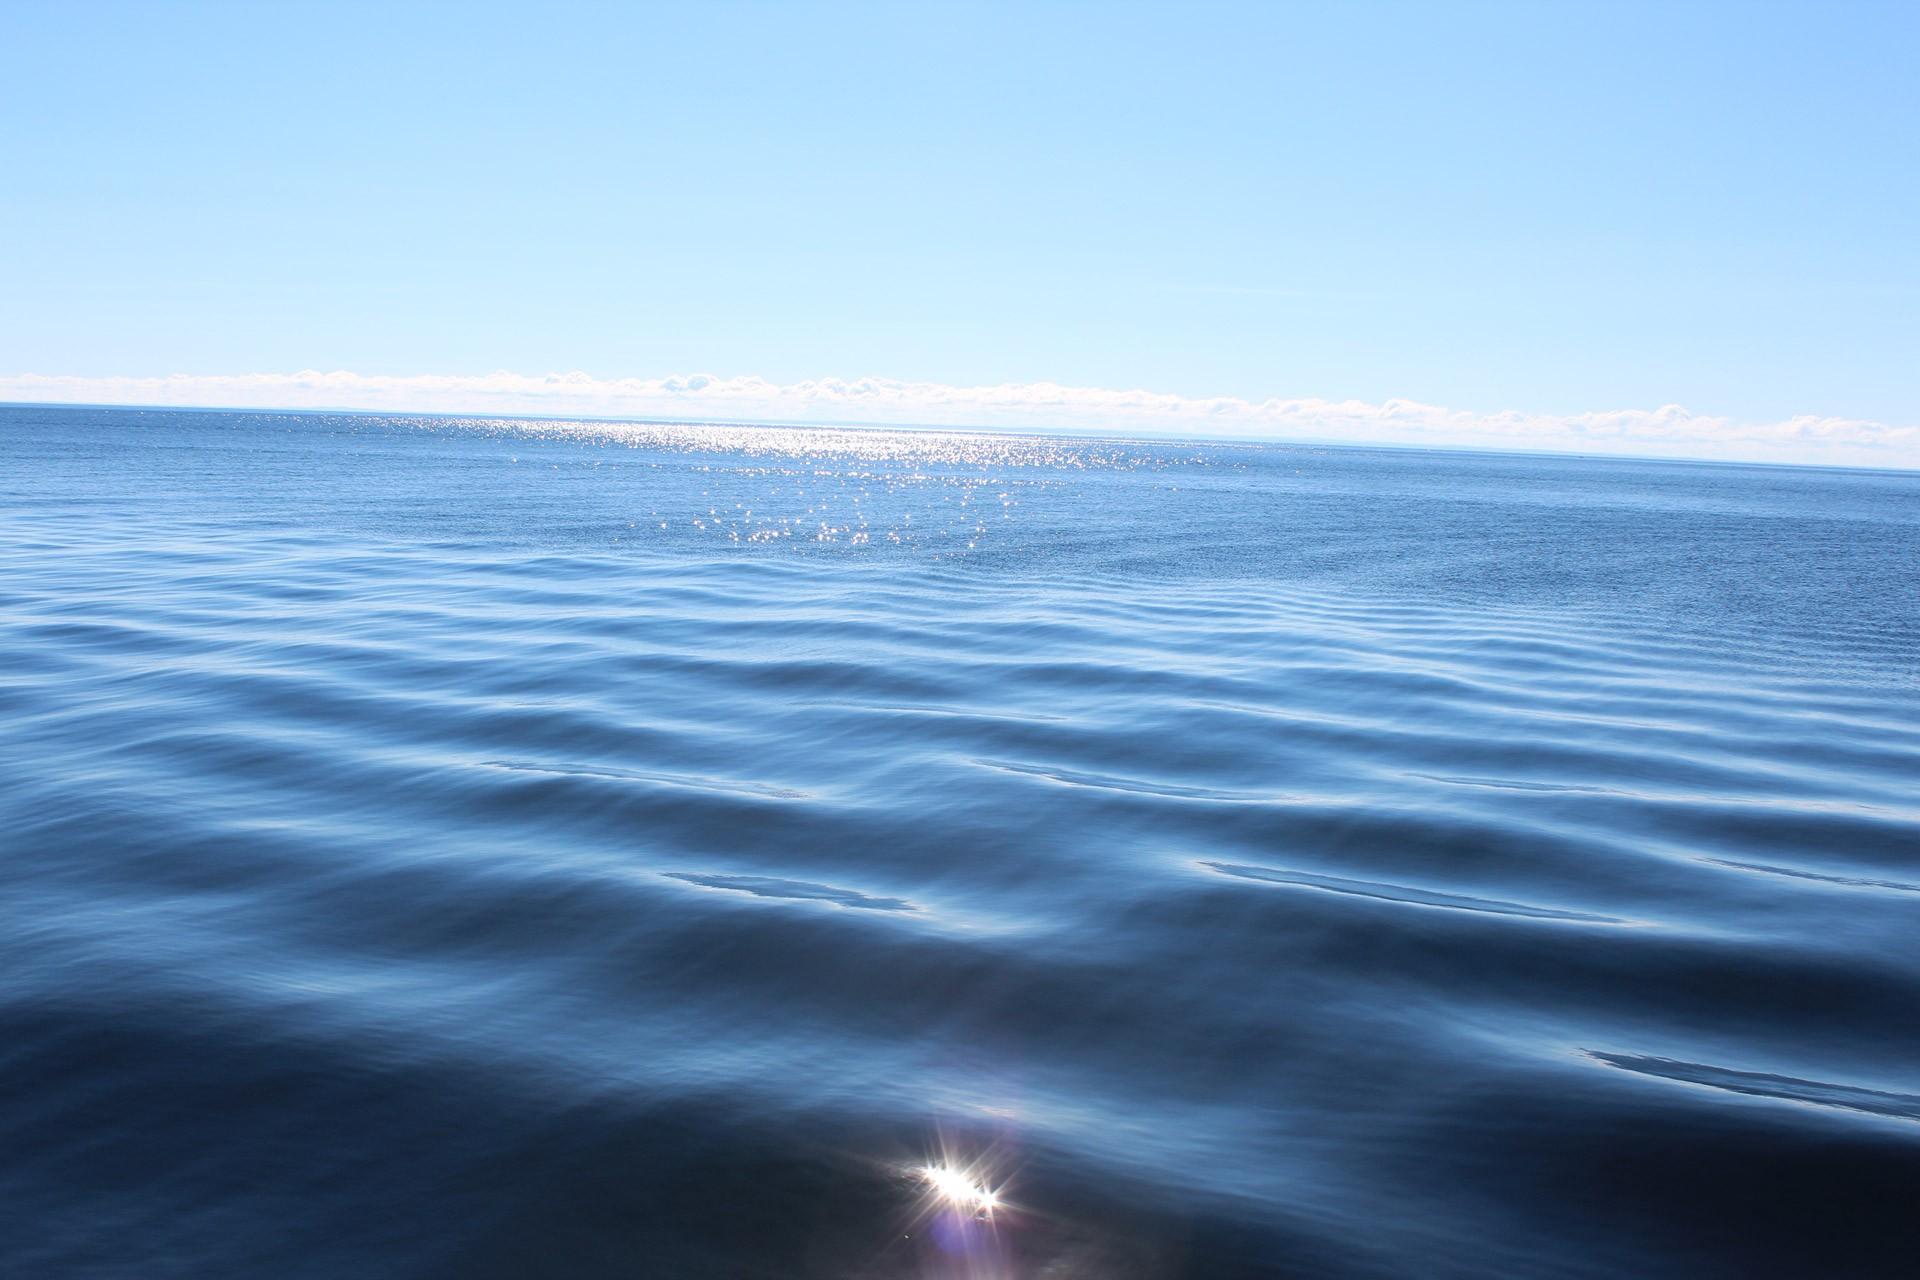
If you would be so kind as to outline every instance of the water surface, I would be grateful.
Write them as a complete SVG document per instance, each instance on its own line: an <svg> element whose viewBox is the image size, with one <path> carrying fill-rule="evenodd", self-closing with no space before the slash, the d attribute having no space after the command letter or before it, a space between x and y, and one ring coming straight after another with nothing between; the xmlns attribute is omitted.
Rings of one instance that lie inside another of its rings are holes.
<svg viewBox="0 0 1920 1280"><path fill-rule="evenodd" d="M0 408L0 967L0 1272L43 1277L1713 1276L1911 1274L1920 1133L1920 475L1319 448L884 432Z"/></svg>

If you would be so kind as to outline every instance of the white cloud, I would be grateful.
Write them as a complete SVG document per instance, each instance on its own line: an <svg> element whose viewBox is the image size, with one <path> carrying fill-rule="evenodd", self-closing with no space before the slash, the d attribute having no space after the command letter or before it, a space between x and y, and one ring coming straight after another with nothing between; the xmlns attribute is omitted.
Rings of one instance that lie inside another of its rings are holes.
<svg viewBox="0 0 1920 1280"><path fill-rule="evenodd" d="M1372 403L1354 400L1198 398L1146 391L1072 387L1046 382L969 387L876 378L822 378L781 385L756 377L681 376L603 379L583 373L389 376L305 371L297 373L115 377L0 375L0 401L311 409L330 408L399 412L968 426L1003 429L1067 429L1142 434L1478 447L1890 467L1920 467L1920 427L1810 415L1761 424L1695 413L1676 405L1564 415L1454 410L1401 399Z"/></svg>

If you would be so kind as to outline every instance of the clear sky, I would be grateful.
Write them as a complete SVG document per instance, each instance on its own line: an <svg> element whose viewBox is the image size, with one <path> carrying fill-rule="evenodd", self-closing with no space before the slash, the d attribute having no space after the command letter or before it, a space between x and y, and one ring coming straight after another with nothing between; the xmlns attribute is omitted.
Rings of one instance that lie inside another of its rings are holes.
<svg viewBox="0 0 1920 1280"><path fill-rule="evenodd" d="M363 386L374 380L584 371L595 379L879 379L946 390L1037 383L1267 402L1414 401L1465 416L1512 411L1545 419L1677 404L1717 420L1766 425L1804 415L1914 427L1920 408L1920 3L1864 3L1053 5L180 4L0 1L0 398L116 398L108 380L346 371ZM894 416L914 420L915 392L897 392ZM1920 466L1920 441L1893 444Z"/></svg>

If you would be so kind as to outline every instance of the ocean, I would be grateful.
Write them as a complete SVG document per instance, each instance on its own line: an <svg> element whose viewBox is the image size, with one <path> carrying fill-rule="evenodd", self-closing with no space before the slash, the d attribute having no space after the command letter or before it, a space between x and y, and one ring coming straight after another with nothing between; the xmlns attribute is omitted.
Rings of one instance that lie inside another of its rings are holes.
<svg viewBox="0 0 1920 1280"><path fill-rule="evenodd" d="M16 407L0 411L0 1275L38 1278L945 1277L1840 1277L1914 1274L1920 1206L1920 474L1397 450L876 430Z"/></svg>

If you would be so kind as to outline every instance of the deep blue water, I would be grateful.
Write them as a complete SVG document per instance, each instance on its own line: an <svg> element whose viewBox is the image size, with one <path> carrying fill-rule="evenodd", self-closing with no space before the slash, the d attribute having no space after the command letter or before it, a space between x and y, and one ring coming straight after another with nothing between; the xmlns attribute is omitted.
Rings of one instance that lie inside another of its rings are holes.
<svg viewBox="0 0 1920 1280"><path fill-rule="evenodd" d="M925 434L0 408L0 1275L30 1277L1599 1277L1908 1276L1920 1223L1920 475L1526 457Z"/></svg>

